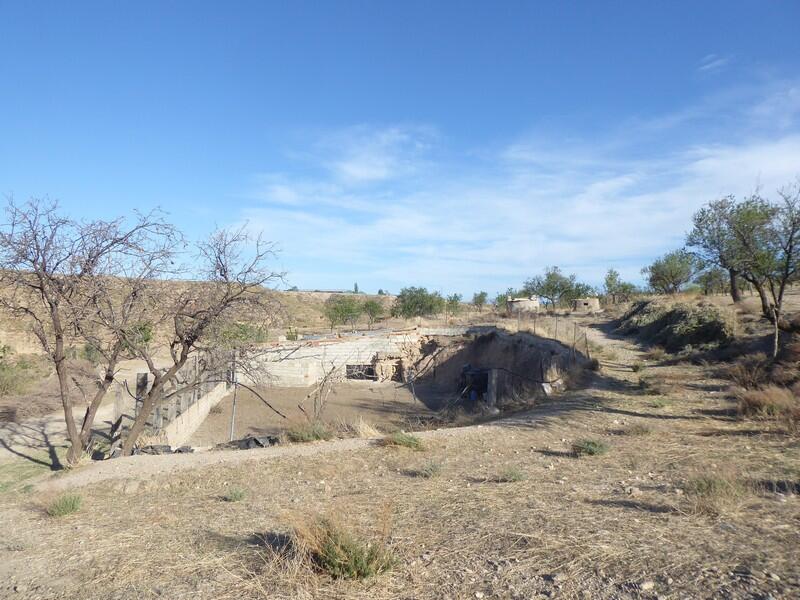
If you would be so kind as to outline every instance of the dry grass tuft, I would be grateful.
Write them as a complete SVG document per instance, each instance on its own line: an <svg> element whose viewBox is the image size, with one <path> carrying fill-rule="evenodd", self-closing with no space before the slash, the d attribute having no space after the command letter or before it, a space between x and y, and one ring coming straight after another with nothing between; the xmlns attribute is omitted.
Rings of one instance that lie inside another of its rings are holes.
<svg viewBox="0 0 800 600"><path fill-rule="evenodd" d="M45 510L48 515L52 517L62 517L76 512L81 508L82 502L82 495L72 493L68 493L60 496L48 504Z"/></svg>
<svg viewBox="0 0 800 600"><path fill-rule="evenodd" d="M496 483L511 483L523 481L526 479L526 474L519 468L515 466L511 466L502 471L494 480Z"/></svg>
<svg viewBox="0 0 800 600"><path fill-rule="evenodd" d="M417 469L413 469L406 472L409 476L429 479L440 475L443 467L442 462L432 460L427 462Z"/></svg>
<svg viewBox="0 0 800 600"><path fill-rule="evenodd" d="M246 491L244 489L237 487L231 487L226 493L222 495L221 499L226 502L239 502L245 499L246 495Z"/></svg>
<svg viewBox="0 0 800 600"><path fill-rule="evenodd" d="M572 444L572 452L577 456L595 456L604 454L608 451L609 447L605 442L598 440L585 439L577 441Z"/></svg>
<svg viewBox="0 0 800 600"><path fill-rule="evenodd" d="M316 421L314 422L297 425L287 430L285 434L287 439L292 442L307 442L332 439L334 433L322 422Z"/></svg>
<svg viewBox="0 0 800 600"><path fill-rule="evenodd" d="M741 358L727 369L727 377L733 381L736 386L747 390L756 389L767 383L769 376L769 371L770 361L764 353L756 353Z"/></svg>
<svg viewBox="0 0 800 600"><path fill-rule="evenodd" d="M752 486L739 477L724 470L716 470L711 472L694 475L685 482L684 489L689 506L690 513L710 516L717 516L737 510L754 492Z"/></svg>
<svg viewBox="0 0 800 600"><path fill-rule="evenodd" d="M659 346L655 346L647 351L644 356L647 360L656 361L663 360L666 355L665 349Z"/></svg>
<svg viewBox="0 0 800 600"><path fill-rule="evenodd" d="M349 421L341 420L338 425L337 429L346 437L354 437L362 439L371 439L380 438L382 434L379 429L367 421L361 415L355 420Z"/></svg>
<svg viewBox="0 0 800 600"><path fill-rule="evenodd" d="M759 418L773 419L779 422L789 431L793 433L800 431L800 399L788 388L772 385L758 389L748 389L741 391L738 395L739 403L738 410L741 415Z"/></svg>
<svg viewBox="0 0 800 600"><path fill-rule="evenodd" d="M382 438L380 444L386 446L396 446L405 447L419 451L424 450L424 446L421 440L417 436L399 431L401 432L396 432Z"/></svg>
<svg viewBox="0 0 800 600"><path fill-rule="evenodd" d="M645 424L641 423L637 423L624 428L621 432L623 435L634 436L642 436L649 435L654 431L651 427Z"/></svg>
<svg viewBox="0 0 800 600"><path fill-rule="evenodd" d="M336 579L365 579L390 570L395 563L395 558L389 549L385 538L366 540L360 538L329 517L314 517L304 521L296 522L293 531L293 541L298 550L308 558L316 568Z"/></svg>

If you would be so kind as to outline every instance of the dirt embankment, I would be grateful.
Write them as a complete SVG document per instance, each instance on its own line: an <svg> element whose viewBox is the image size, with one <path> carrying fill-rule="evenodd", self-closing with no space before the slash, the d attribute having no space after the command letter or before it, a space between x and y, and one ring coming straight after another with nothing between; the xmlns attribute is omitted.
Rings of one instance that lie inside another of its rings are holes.
<svg viewBox="0 0 800 600"><path fill-rule="evenodd" d="M617 323L617 331L625 335L634 335L642 342L663 347L670 352L717 347L728 343L734 339L735 317L732 312L724 310L713 304L701 301L690 303L676 303L661 299L636 301Z"/></svg>

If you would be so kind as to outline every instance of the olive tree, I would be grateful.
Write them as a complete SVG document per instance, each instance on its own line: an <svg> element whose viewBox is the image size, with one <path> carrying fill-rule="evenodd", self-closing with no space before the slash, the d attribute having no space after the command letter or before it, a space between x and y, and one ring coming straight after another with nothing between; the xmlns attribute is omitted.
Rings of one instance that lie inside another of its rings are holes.
<svg viewBox="0 0 800 600"><path fill-rule="evenodd" d="M642 274L647 277L648 283L653 290L659 293L670 294L677 294L681 288L691 281L696 271L696 260L692 255L684 250L677 250L666 254L658 258L650 265L642 269Z"/></svg>

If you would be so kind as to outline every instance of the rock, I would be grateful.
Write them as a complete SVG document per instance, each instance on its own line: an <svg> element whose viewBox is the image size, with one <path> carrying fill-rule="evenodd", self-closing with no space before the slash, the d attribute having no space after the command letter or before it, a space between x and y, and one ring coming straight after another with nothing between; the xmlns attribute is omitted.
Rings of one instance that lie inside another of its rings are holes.
<svg viewBox="0 0 800 600"><path fill-rule="evenodd" d="M769 579L775 582L780 582L781 580L780 576L774 573L769 573L768 575Z"/></svg>
<svg viewBox="0 0 800 600"><path fill-rule="evenodd" d="M649 591L655 588L655 584L653 581L647 580L643 581L640 585L640 589L643 591Z"/></svg>
<svg viewBox="0 0 800 600"><path fill-rule="evenodd" d="M563 582L567 580L567 576L563 573L556 573L551 576L552 581L558 583Z"/></svg>
<svg viewBox="0 0 800 600"><path fill-rule="evenodd" d="M625 493L628 495L633 496L637 496L641 495L641 490L637 487L633 486L629 486L625 488Z"/></svg>
<svg viewBox="0 0 800 600"><path fill-rule="evenodd" d="M475 592L475 597L479 599L480 599L484 598L485 594L483 592L477 591L479 592Z"/></svg>

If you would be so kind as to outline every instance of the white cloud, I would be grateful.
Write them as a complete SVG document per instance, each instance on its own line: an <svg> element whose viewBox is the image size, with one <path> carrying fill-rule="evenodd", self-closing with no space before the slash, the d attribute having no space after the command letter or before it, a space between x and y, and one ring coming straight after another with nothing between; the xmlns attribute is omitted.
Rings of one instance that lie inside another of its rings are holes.
<svg viewBox="0 0 800 600"><path fill-rule="evenodd" d="M413 284L466 293L481 289L494 292L519 283L553 264L597 284L608 267L614 266L626 277L639 280L639 269L656 255L681 244L692 213L707 201L728 194L746 195L759 186L767 194L795 178L800 170L800 132L765 131L763 136L753 137L748 122L741 123L742 137L704 145L673 143L642 153L611 152L625 144L614 136L592 142L562 144L542 138L516 140L475 165L472 155L455 178L425 167L424 155L445 149L432 147L435 138L396 128L371 132L365 128L330 135L316 149L327 147L330 154L316 158L327 171L319 177L272 175L261 178L257 202L241 216L282 244L291 282L306 287L320 286L345 287L357 280L363 289L396 289ZM330 143L337 138L351 142L337 146Z"/></svg>
<svg viewBox="0 0 800 600"><path fill-rule="evenodd" d="M727 66L730 61L730 57L725 57L714 54L707 54L700 62L698 69L701 72L711 72L718 71Z"/></svg>

